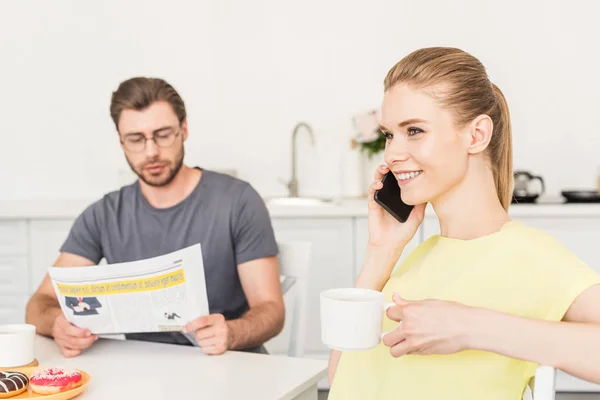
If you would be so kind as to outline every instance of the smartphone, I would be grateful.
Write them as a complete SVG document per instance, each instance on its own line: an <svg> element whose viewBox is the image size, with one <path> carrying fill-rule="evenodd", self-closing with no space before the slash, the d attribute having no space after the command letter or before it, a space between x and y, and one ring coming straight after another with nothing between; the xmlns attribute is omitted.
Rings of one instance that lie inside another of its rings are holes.
<svg viewBox="0 0 600 400"><path fill-rule="evenodd" d="M374 199L379 205L400 222L403 223L407 220L414 206L405 204L401 199L400 188L396 177L390 170L384 177L382 181L383 185L382 189L376 191L374 195Z"/></svg>

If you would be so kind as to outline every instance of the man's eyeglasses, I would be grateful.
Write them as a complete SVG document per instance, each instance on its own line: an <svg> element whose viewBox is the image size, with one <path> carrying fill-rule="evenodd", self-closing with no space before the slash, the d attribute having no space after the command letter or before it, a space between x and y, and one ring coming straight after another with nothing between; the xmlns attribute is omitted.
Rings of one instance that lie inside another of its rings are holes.
<svg viewBox="0 0 600 400"><path fill-rule="evenodd" d="M128 151L135 152L141 152L145 150L147 141L152 139L158 147L165 148L171 147L174 143L176 138L179 134L181 130L170 127L168 128L160 129L154 132L152 138L146 138L143 134L139 133L125 134L120 140L121 142Z"/></svg>

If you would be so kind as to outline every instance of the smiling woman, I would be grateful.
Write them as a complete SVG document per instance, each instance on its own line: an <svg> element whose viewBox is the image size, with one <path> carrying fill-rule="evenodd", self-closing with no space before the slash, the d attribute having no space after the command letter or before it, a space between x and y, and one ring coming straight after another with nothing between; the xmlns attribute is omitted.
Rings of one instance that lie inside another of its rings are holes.
<svg viewBox="0 0 600 400"><path fill-rule="evenodd" d="M511 134L508 111L503 97L486 78L481 84L485 87L479 91L473 90L471 98L461 101L447 93L452 86L467 85L474 87L474 80L460 76L456 80L464 80L452 84L444 82L426 90L419 89L425 83L391 84L392 80L388 75L387 88L382 106L382 128L387 140L386 163L401 178L411 178L405 174L413 172L425 172L421 180L428 180L420 186L418 196L407 184L403 191L403 200L412 204L427 202L433 202L458 183L458 179L467 172L468 151L475 155L482 152L483 157L476 159L470 158L472 162L486 163L487 166L482 165L475 171L492 173L498 197L503 207L507 209L510 202L512 167ZM470 150L467 146L472 140L469 129L470 122L481 133L487 131L488 135L477 142ZM461 120L457 120L456 114L452 109L458 107L478 107L460 111ZM457 131L456 126L464 128ZM400 75L397 79L404 79Z"/></svg>
<svg viewBox="0 0 600 400"><path fill-rule="evenodd" d="M388 308L382 330L388 332L376 348L360 352L331 352L329 376L331 384L330 399L480 399L493 400L520 399L538 364L551 365L577 377L600 382L600 325L600 313L595 305L600 301L600 276L548 234L510 219L507 212L510 202L512 179L512 142L509 110L502 91L488 79L484 66L474 57L456 48L427 48L413 52L396 64L385 77L380 126L386 137L385 164L377 169L369 197L369 241L364 262L355 286L380 291L396 305ZM399 223L373 200L373 193L382 187L381 179L391 170L401 187L401 200L414 207L406 223ZM394 266L421 223L426 203L431 204L440 222L440 232L421 243L391 275Z"/></svg>

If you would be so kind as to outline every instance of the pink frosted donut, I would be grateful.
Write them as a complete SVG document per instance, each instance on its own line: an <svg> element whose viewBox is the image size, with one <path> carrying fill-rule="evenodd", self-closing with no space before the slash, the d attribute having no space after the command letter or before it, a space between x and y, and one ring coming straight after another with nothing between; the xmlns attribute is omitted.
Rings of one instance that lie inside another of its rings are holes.
<svg viewBox="0 0 600 400"><path fill-rule="evenodd" d="M31 389L35 392L41 394L53 394L75 388L81 385L82 376L80 372L73 370L52 367L54 368L41 368L35 371L29 378Z"/></svg>

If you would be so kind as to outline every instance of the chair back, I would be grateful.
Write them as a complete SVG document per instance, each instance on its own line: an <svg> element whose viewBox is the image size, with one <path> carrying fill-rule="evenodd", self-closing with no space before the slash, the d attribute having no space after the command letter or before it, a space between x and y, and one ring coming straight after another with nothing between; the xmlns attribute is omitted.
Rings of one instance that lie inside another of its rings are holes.
<svg viewBox="0 0 600 400"><path fill-rule="evenodd" d="M308 292L308 278L311 254L311 242L294 241L296 242L278 242L279 252L278 256L280 272L283 278L281 285L282 291L285 295L289 292L292 301L291 312L286 309L286 314L291 321L290 328L291 332L287 355L293 357L303 357L305 352L306 332L306 323Z"/></svg>
<svg viewBox="0 0 600 400"><path fill-rule="evenodd" d="M550 366L538 366L534 378L532 378L523 395L523 400L555 400L556 370Z"/></svg>

